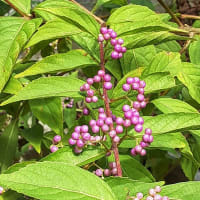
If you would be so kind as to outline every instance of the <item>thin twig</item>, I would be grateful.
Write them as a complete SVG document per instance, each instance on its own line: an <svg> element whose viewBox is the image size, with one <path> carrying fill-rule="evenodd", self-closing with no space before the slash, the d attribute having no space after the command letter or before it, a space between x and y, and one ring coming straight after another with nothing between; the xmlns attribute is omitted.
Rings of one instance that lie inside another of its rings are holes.
<svg viewBox="0 0 200 200"><path fill-rule="evenodd" d="M102 25L103 24L105 24L105 22L100 18L95 15L83 6L74 0L68 0L70 1L77 5L90 15L95 18L95 19L98 23Z"/></svg>
<svg viewBox="0 0 200 200"><path fill-rule="evenodd" d="M164 0L157 0L162 6L171 16L174 20L180 27L184 27L184 26L180 20L178 18L170 9L163 1Z"/></svg>
<svg viewBox="0 0 200 200"><path fill-rule="evenodd" d="M200 20L200 16L192 15L184 14L180 14L179 18L180 17L182 19L193 19Z"/></svg>
<svg viewBox="0 0 200 200"><path fill-rule="evenodd" d="M183 47L180 51L180 54L184 53L186 49L187 49L190 44L192 40L187 40ZM192 31L190 34L190 38L193 38L194 34Z"/></svg>
<svg viewBox="0 0 200 200"><path fill-rule="evenodd" d="M8 0L5 0L5 2L11 6L14 10L26 19L29 19L30 21L31 18L32 17L23 12L19 9L13 4Z"/></svg>

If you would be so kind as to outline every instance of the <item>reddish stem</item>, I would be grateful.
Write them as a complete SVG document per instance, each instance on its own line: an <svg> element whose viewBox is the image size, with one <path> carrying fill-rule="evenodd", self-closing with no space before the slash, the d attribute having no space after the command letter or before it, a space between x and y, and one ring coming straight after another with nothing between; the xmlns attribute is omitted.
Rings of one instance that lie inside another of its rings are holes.
<svg viewBox="0 0 200 200"><path fill-rule="evenodd" d="M117 166L117 170L118 176L122 177L122 171L120 163L119 153L118 151L118 147L117 143L113 142L112 144L113 154L114 152L115 161ZM110 104L110 100L107 93L107 91L103 86L103 97L105 98L103 98L105 106L106 111L106 115L109 117L112 117L109 102ZM105 73L105 66L104 53L104 49L103 42L99 42L100 50L100 56L101 64L100 62L101 70L103 70ZM110 130L113 130L114 129L113 124L110 125ZM104 80L102 80L102 84L104 84Z"/></svg>

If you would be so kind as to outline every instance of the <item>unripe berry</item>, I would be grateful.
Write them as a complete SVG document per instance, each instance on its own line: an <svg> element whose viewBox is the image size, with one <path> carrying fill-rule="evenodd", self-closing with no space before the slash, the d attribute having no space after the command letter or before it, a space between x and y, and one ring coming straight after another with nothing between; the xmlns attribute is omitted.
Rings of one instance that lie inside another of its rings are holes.
<svg viewBox="0 0 200 200"><path fill-rule="evenodd" d="M68 141L70 146L75 145L76 144L76 140L75 140L71 138L70 137L69 141Z"/></svg>
<svg viewBox="0 0 200 200"><path fill-rule="evenodd" d="M57 143L61 141L61 136L60 135L55 135L57 136L54 136L53 140L56 144Z"/></svg>
<svg viewBox="0 0 200 200"><path fill-rule="evenodd" d="M112 83L110 82L104 82L104 87L107 91L108 90L112 89Z"/></svg>
<svg viewBox="0 0 200 200"><path fill-rule="evenodd" d="M134 128L136 132L140 133L143 129L143 126L141 124L137 124Z"/></svg>
<svg viewBox="0 0 200 200"><path fill-rule="evenodd" d="M77 140L80 138L80 133L74 132L72 134L72 139Z"/></svg>
<svg viewBox="0 0 200 200"><path fill-rule="evenodd" d="M100 31L102 35L103 34L109 33L108 32L108 31L107 27L101 27Z"/></svg>
<svg viewBox="0 0 200 200"><path fill-rule="evenodd" d="M58 149L58 147L54 145L53 144L50 148L50 150L52 153L57 151Z"/></svg>
<svg viewBox="0 0 200 200"><path fill-rule="evenodd" d="M111 53L111 58L114 59L118 59L119 57L119 56L118 52L114 51Z"/></svg>
<svg viewBox="0 0 200 200"><path fill-rule="evenodd" d="M123 87L123 90L127 92L128 91L132 88L131 87L129 84L123 84L122 89Z"/></svg>
<svg viewBox="0 0 200 200"><path fill-rule="evenodd" d="M104 172L105 177L106 176L110 176L111 175L111 171L109 169L105 169Z"/></svg>
<svg viewBox="0 0 200 200"><path fill-rule="evenodd" d="M104 81L108 82L111 81L111 76L109 74L105 74L104 78L103 76Z"/></svg>
<svg viewBox="0 0 200 200"><path fill-rule="evenodd" d="M101 77L97 75L95 75L93 79L94 82L97 83L101 81Z"/></svg>

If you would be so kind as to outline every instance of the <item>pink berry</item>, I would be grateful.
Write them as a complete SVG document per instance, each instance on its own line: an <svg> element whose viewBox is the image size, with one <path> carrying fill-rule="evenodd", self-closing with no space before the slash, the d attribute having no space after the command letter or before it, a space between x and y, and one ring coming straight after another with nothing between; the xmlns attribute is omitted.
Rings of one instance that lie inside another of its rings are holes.
<svg viewBox="0 0 200 200"><path fill-rule="evenodd" d="M144 149L142 149L140 153L141 156L145 156L146 154L146 150Z"/></svg>
<svg viewBox="0 0 200 200"><path fill-rule="evenodd" d="M101 27L100 31L102 35L103 34L109 33L108 32L108 31L107 27Z"/></svg>
<svg viewBox="0 0 200 200"><path fill-rule="evenodd" d="M139 84L141 88L145 88L146 84L145 81L141 80L139 83Z"/></svg>
<svg viewBox="0 0 200 200"><path fill-rule="evenodd" d="M139 88L139 84L137 83L133 83L132 86L133 91L134 90L138 90Z"/></svg>
<svg viewBox="0 0 200 200"><path fill-rule="evenodd" d="M144 95L140 94L137 95L137 100L140 101L144 101Z"/></svg>
<svg viewBox="0 0 200 200"><path fill-rule="evenodd" d="M104 40L104 38L102 34L99 34L98 39L99 42L103 42Z"/></svg>
<svg viewBox="0 0 200 200"><path fill-rule="evenodd" d="M144 119L141 117L138 118L138 123L142 125L144 124Z"/></svg>
<svg viewBox="0 0 200 200"><path fill-rule="evenodd" d="M114 175L117 175L117 168L113 168L111 172L113 176Z"/></svg>
<svg viewBox="0 0 200 200"><path fill-rule="evenodd" d="M117 33L113 31L114 32L110 33L111 38L114 39L117 37Z"/></svg>
<svg viewBox="0 0 200 200"><path fill-rule="evenodd" d="M141 116L140 115L138 111L134 111L133 114L133 116L137 117Z"/></svg>
<svg viewBox="0 0 200 200"><path fill-rule="evenodd" d="M125 126L123 127L127 127L126 128L131 126L131 120L127 119L126 119L123 124Z"/></svg>
<svg viewBox="0 0 200 200"><path fill-rule="evenodd" d="M145 199L148 200L154 200L153 197L149 196Z"/></svg>
<svg viewBox="0 0 200 200"><path fill-rule="evenodd" d="M131 119L133 115L132 111L128 110L130 111L128 111L124 113L124 117L127 119Z"/></svg>
<svg viewBox="0 0 200 200"><path fill-rule="evenodd" d="M88 132L88 126L86 125L82 125L81 128L81 132L86 133Z"/></svg>
<svg viewBox="0 0 200 200"><path fill-rule="evenodd" d="M110 35L113 31L113 29L109 28L108 31L108 32Z"/></svg>
<svg viewBox="0 0 200 200"><path fill-rule="evenodd" d="M144 134L142 139L143 139L144 142L147 143L149 142L150 136L146 134Z"/></svg>
<svg viewBox="0 0 200 200"><path fill-rule="evenodd" d="M132 78L134 79L134 83L140 83L140 79L137 77Z"/></svg>
<svg viewBox="0 0 200 200"><path fill-rule="evenodd" d="M157 194L156 193L154 189L150 189L149 191L149 195L153 197Z"/></svg>
<svg viewBox="0 0 200 200"><path fill-rule="evenodd" d="M103 36L105 40L109 40L111 38L109 33L104 34Z"/></svg>
<svg viewBox="0 0 200 200"><path fill-rule="evenodd" d="M80 138L80 133L76 132L73 132L72 135L72 139L77 140Z"/></svg>
<svg viewBox="0 0 200 200"><path fill-rule="evenodd" d="M102 139L101 136L96 136L95 138L96 142L98 142Z"/></svg>
<svg viewBox="0 0 200 200"><path fill-rule="evenodd" d="M109 126L106 124L104 124L101 128L103 132L108 132L109 130Z"/></svg>
<svg viewBox="0 0 200 200"><path fill-rule="evenodd" d="M169 197L165 196L164 197L163 195L162 200L169 200Z"/></svg>
<svg viewBox="0 0 200 200"><path fill-rule="evenodd" d="M83 140L87 141L90 140L90 136L91 137L89 133L82 133L82 136Z"/></svg>
<svg viewBox="0 0 200 200"><path fill-rule="evenodd" d="M89 124L91 127L95 125L96 125L96 121L92 119L93 120L90 120Z"/></svg>
<svg viewBox="0 0 200 200"><path fill-rule="evenodd" d="M117 40L118 45L119 43L121 46L124 42L124 40L120 38Z"/></svg>
<svg viewBox="0 0 200 200"><path fill-rule="evenodd" d="M57 136L54 136L53 140L56 144L57 143L61 141L61 136L60 135L55 135Z"/></svg>
<svg viewBox="0 0 200 200"><path fill-rule="evenodd" d="M119 53L119 58L122 58L123 56L123 54L121 53Z"/></svg>
<svg viewBox="0 0 200 200"><path fill-rule="evenodd" d="M83 86L84 90L89 90L90 89L90 85L87 83L86 82Z"/></svg>
<svg viewBox="0 0 200 200"><path fill-rule="evenodd" d="M126 53L127 50L126 47L122 47L122 51L120 52L125 53Z"/></svg>
<svg viewBox="0 0 200 200"><path fill-rule="evenodd" d="M129 84L123 84L122 89L123 87L123 90L127 92L128 91L132 88L131 87Z"/></svg>
<svg viewBox="0 0 200 200"><path fill-rule="evenodd" d="M108 169L104 169L104 175L106 176L110 176L111 175L111 171Z"/></svg>
<svg viewBox="0 0 200 200"><path fill-rule="evenodd" d="M93 79L92 78L88 78L87 81L88 84L91 85L94 83Z"/></svg>
<svg viewBox="0 0 200 200"><path fill-rule="evenodd" d="M80 91L84 91L84 87L82 86L80 86Z"/></svg>
<svg viewBox="0 0 200 200"><path fill-rule="evenodd" d="M140 107L140 103L137 101L135 101L133 102L133 106L135 109L139 109Z"/></svg>
<svg viewBox="0 0 200 200"><path fill-rule="evenodd" d="M105 73L103 70L99 70L98 73L98 74L100 77L104 77Z"/></svg>
<svg viewBox="0 0 200 200"><path fill-rule="evenodd" d="M83 140L79 139L78 139L76 143L77 147L80 148L84 147L84 143Z"/></svg>
<svg viewBox="0 0 200 200"><path fill-rule="evenodd" d="M115 136L113 139L113 140L115 143L119 143L120 139L119 136Z"/></svg>
<svg viewBox="0 0 200 200"><path fill-rule="evenodd" d="M54 145L53 145L50 147L50 151L53 153L57 151L58 149L58 147Z"/></svg>
<svg viewBox="0 0 200 200"><path fill-rule="evenodd" d="M114 59L118 59L119 57L119 56L118 52L114 51L111 53L111 58Z"/></svg>
<svg viewBox="0 0 200 200"><path fill-rule="evenodd" d="M104 120L106 119L106 114L104 113L99 113L98 118Z"/></svg>
<svg viewBox="0 0 200 200"><path fill-rule="evenodd" d="M112 89L112 83L110 82L104 82L104 87L107 91L108 90Z"/></svg>
<svg viewBox="0 0 200 200"><path fill-rule="evenodd" d="M158 194L157 193L154 197L154 200L162 200L162 196Z"/></svg>
<svg viewBox="0 0 200 200"><path fill-rule="evenodd" d="M80 148L77 147L77 145L74 149L74 151L76 154L80 154L83 150Z"/></svg>
<svg viewBox="0 0 200 200"><path fill-rule="evenodd" d="M141 124L137 124L134 128L136 132L140 133L143 129L143 126Z"/></svg>
<svg viewBox="0 0 200 200"><path fill-rule="evenodd" d="M83 110L83 114L85 115L89 115L90 112L89 109L85 108Z"/></svg>
<svg viewBox="0 0 200 200"><path fill-rule="evenodd" d="M123 109L122 107L123 112L131 111L130 110L130 106L128 105L123 105Z"/></svg>
<svg viewBox="0 0 200 200"><path fill-rule="evenodd" d="M140 104L141 109L142 108L145 108L146 106L146 102L144 101L143 100Z"/></svg>
<svg viewBox="0 0 200 200"><path fill-rule="evenodd" d="M100 129L99 126L95 125L93 126L92 127L92 132L94 133L98 133Z"/></svg>
<svg viewBox="0 0 200 200"><path fill-rule="evenodd" d="M103 76L104 81L108 82L111 81L111 76L109 74L105 74L104 78Z"/></svg>
<svg viewBox="0 0 200 200"><path fill-rule="evenodd" d="M96 103L98 101L98 97L97 96L93 96L92 98L92 102Z"/></svg>
<svg viewBox="0 0 200 200"><path fill-rule="evenodd" d="M137 155L136 154L135 148L132 148L131 151L131 155L133 156Z"/></svg>
<svg viewBox="0 0 200 200"><path fill-rule="evenodd" d="M117 167L116 162L110 162L109 164L109 168L111 168L112 169Z"/></svg>
<svg viewBox="0 0 200 200"><path fill-rule="evenodd" d="M149 138L149 143L152 143L154 139L152 135L150 135Z"/></svg>
<svg viewBox="0 0 200 200"><path fill-rule="evenodd" d="M100 127L102 127L104 124L104 120L102 119L98 119L96 122L96 124Z"/></svg>
<svg viewBox="0 0 200 200"><path fill-rule="evenodd" d="M92 97L94 95L94 91L90 89L87 91L87 95L90 97Z"/></svg>
<svg viewBox="0 0 200 200"><path fill-rule="evenodd" d="M161 187L160 186L156 186L155 188L155 192L158 193L162 192L161 191Z"/></svg>
<svg viewBox="0 0 200 200"><path fill-rule="evenodd" d="M112 138L116 136L116 131L115 130L111 130L109 133L109 136Z"/></svg>
<svg viewBox="0 0 200 200"><path fill-rule="evenodd" d="M117 117L116 120L116 124L118 125L122 125L124 121L123 118L119 117Z"/></svg>
<svg viewBox="0 0 200 200"><path fill-rule="evenodd" d="M98 111L100 113L104 113L104 108L99 108Z"/></svg>
<svg viewBox="0 0 200 200"><path fill-rule="evenodd" d="M131 77L129 77L126 79L126 83L129 84L133 84L134 83L134 79Z"/></svg>
<svg viewBox="0 0 200 200"><path fill-rule="evenodd" d="M137 195L136 195L139 200L143 198L143 193L137 193Z"/></svg>
<svg viewBox="0 0 200 200"><path fill-rule="evenodd" d="M142 151L142 147L139 145L138 144L135 148L135 150L138 154L139 153Z"/></svg>
<svg viewBox="0 0 200 200"><path fill-rule="evenodd" d="M115 46L117 44L117 40L115 39L111 39L110 43L111 43L112 46Z"/></svg>
<svg viewBox="0 0 200 200"><path fill-rule="evenodd" d="M69 141L68 141L70 146L75 145L76 144L76 140L75 140L71 138L70 137Z"/></svg>
<svg viewBox="0 0 200 200"><path fill-rule="evenodd" d="M145 134L150 135L152 134L152 130L150 128L146 128L145 130Z"/></svg>
<svg viewBox="0 0 200 200"><path fill-rule="evenodd" d="M108 126L109 125L113 124L113 121L111 117L107 117L105 120L105 122Z"/></svg>
<svg viewBox="0 0 200 200"><path fill-rule="evenodd" d="M91 103L92 102L92 98L88 97L85 98L86 103Z"/></svg>
<svg viewBox="0 0 200 200"><path fill-rule="evenodd" d="M131 123L134 125L138 124L139 120L139 118L135 116L134 115L131 119Z"/></svg>
<svg viewBox="0 0 200 200"><path fill-rule="evenodd" d="M123 133L123 127L121 125L117 125L115 129L116 129L116 133L119 134Z"/></svg>
<svg viewBox="0 0 200 200"><path fill-rule="evenodd" d="M96 175L98 176L102 176L103 174L102 170L101 169L97 169L95 172Z"/></svg>
<svg viewBox="0 0 200 200"><path fill-rule="evenodd" d="M115 45L114 49L116 52L120 53L122 49L121 45L117 44L118 45Z"/></svg>
<svg viewBox="0 0 200 200"><path fill-rule="evenodd" d="M95 75L93 79L95 83L96 82L97 83L101 81L101 77L97 75Z"/></svg>
<svg viewBox="0 0 200 200"><path fill-rule="evenodd" d="M144 88L139 88L138 91L140 94L144 94Z"/></svg>

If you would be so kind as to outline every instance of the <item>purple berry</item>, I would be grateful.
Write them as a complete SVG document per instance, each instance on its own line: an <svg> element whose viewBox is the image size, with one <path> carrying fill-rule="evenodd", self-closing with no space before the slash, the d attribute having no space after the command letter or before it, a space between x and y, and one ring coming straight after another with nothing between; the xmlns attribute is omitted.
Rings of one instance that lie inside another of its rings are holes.
<svg viewBox="0 0 200 200"><path fill-rule="evenodd" d="M125 92L129 91L131 88L132 87L128 84L123 84L123 86L122 87Z"/></svg>
<svg viewBox="0 0 200 200"><path fill-rule="evenodd" d="M138 154L139 153L142 151L142 147L139 145L138 144L135 148L135 150Z"/></svg>
<svg viewBox="0 0 200 200"><path fill-rule="evenodd" d="M112 175L117 175L117 168L113 168L111 171Z"/></svg>
<svg viewBox="0 0 200 200"><path fill-rule="evenodd" d="M53 140L55 143L59 143L61 140L61 136L59 135L55 135L57 136L54 136Z"/></svg>
<svg viewBox="0 0 200 200"><path fill-rule="evenodd" d="M99 126L95 125L93 126L92 127L92 132L94 133L98 133L100 129Z"/></svg>
<svg viewBox="0 0 200 200"><path fill-rule="evenodd" d="M123 118L119 117L117 117L116 120L116 124L118 125L122 125L124 121Z"/></svg>
<svg viewBox="0 0 200 200"><path fill-rule="evenodd" d="M139 120L139 118L134 116L131 118L131 123L134 125L138 124Z"/></svg>
<svg viewBox="0 0 200 200"><path fill-rule="evenodd" d="M94 83L93 79L92 78L88 78L87 81L88 84L91 85Z"/></svg>
<svg viewBox="0 0 200 200"><path fill-rule="evenodd" d="M124 42L124 40L120 38L117 40L118 45L119 43L121 46Z"/></svg>
<svg viewBox="0 0 200 200"><path fill-rule="evenodd" d="M104 34L103 36L105 40L109 40L111 38L109 33Z"/></svg>
<svg viewBox="0 0 200 200"><path fill-rule="evenodd" d="M80 148L84 147L84 143L83 140L79 139L78 139L76 143L77 147Z"/></svg>
<svg viewBox="0 0 200 200"><path fill-rule="evenodd" d="M117 44L117 40L115 39L111 39L110 43L111 43L112 46L115 46Z"/></svg>
<svg viewBox="0 0 200 200"><path fill-rule="evenodd" d="M89 133L83 133L82 136L83 140L87 141L90 140L90 136L91 137Z"/></svg>
<svg viewBox="0 0 200 200"><path fill-rule="evenodd" d="M149 138L149 143L152 143L154 139L152 135L150 135Z"/></svg>
<svg viewBox="0 0 200 200"><path fill-rule="evenodd" d="M104 77L105 73L103 70L99 70L98 72L98 76L103 77Z"/></svg>
<svg viewBox="0 0 200 200"><path fill-rule="evenodd" d="M134 79L134 83L140 83L140 79L137 77L132 78Z"/></svg>
<svg viewBox="0 0 200 200"><path fill-rule="evenodd" d="M128 110L130 111L128 111L124 113L124 117L127 119L131 119L133 115L132 111Z"/></svg>
<svg viewBox="0 0 200 200"><path fill-rule="evenodd" d="M126 79L126 83L129 84L133 84L134 83L134 79L131 77L129 77Z"/></svg>
<svg viewBox="0 0 200 200"><path fill-rule="evenodd" d="M122 53L126 53L127 50L126 47L122 47Z"/></svg>
<svg viewBox="0 0 200 200"><path fill-rule="evenodd" d="M139 84L141 88L145 88L146 84L145 81L141 80L139 83Z"/></svg>
<svg viewBox="0 0 200 200"><path fill-rule="evenodd" d="M106 176L110 176L111 175L111 171L108 169L104 169L104 175Z"/></svg>
<svg viewBox="0 0 200 200"><path fill-rule="evenodd" d="M115 123L117 117L114 115L112 115L112 119Z"/></svg>
<svg viewBox="0 0 200 200"><path fill-rule="evenodd" d="M144 101L144 95L140 94L137 95L137 100L140 101Z"/></svg>
<svg viewBox="0 0 200 200"><path fill-rule="evenodd" d="M131 120L127 119L126 119L123 124L125 128L126 127L130 127L131 125Z"/></svg>
<svg viewBox="0 0 200 200"><path fill-rule="evenodd" d="M123 112L131 111L130 110L130 106L128 105L123 105L123 109L122 107Z"/></svg>
<svg viewBox="0 0 200 200"><path fill-rule="evenodd" d="M104 113L104 108L99 108L98 111L100 113Z"/></svg>
<svg viewBox="0 0 200 200"><path fill-rule="evenodd" d="M146 106L146 102L144 101L143 100L140 104L141 109L142 108L145 108Z"/></svg>
<svg viewBox="0 0 200 200"><path fill-rule="evenodd" d="M83 86L84 90L89 90L90 89L90 85L87 83L86 82Z"/></svg>
<svg viewBox="0 0 200 200"><path fill-rule="evenodd" d="M116 131L115 130L111 130L109 133L109 136L112 138L116 136Z"/></svg>
<svg viewBox="0 0 200 200"><path fill-rule="evenodd" d="M140 144L141 147L144 148L148 146L148 143L147 143L143 141L141 141Z"/></svg>
<svg viewBox="0 0 200 200"><path fill-rule="evenodd" d="M102 35L103 34L109 33L108 32L108 31L107 27L101 27L100 31Z"/></svg>
<svg viewBox="0 0 200 200"><path fill-rule="evenodd" d="M101 77L97 75L95 75L93 79L94 82L97 83L101 81Z"/></svg>
<svg viewBox="0 0 200 200"><path fill-rule="evenodd" d="M104 113L99 113L98 118L104 120L106 119L106 114Z"/></svg>
<svg viewBox="0 0 200 200"><path fill-rule="evenodd" d="M146 128L145 130L145 134L150 135L152 134L152 130L150 128Z"/></svg>
<svg viewBox="0 0 200 200"><path fill-rule="evenodd" d="M90 98L91 97L94 95L94 91L91 89L90 88L87 92L87 94Z"/></svg>
<svg viewBox="0 0 200 200"><path fill-rule="evenodd" d="M138 111L134 111L132 115L136 117L139 117L140 115Z"/></svg>
<svg viewBox="0 0 200 200"><path fill-rule="evenodd" d="M104 87L107 91L108 90L112 89L112 83L110 82L104 82Z"/></svg>
<svg viewBox="0 0 200 200"><path fill-rule="evenodd" d="M119 53L119 58L122 58L123 56L123 54L121 53Z"/></svg>
<svg viewBox="0 0 200 200"><path fill-rule="evenodd" d="M140 103L137 101L135 101L133 102L133 106L135 109L139 109L140 107Z"/></svg>
<svg viewBox="0 0 200 200"><path fill-rule="evenodd" d="M134 90L138 90L139 88L139 84L134 82L132 85L132 89Z"/></svg>
<svg viewBox="0 0 200 200"><path fill-rule="evenodd" d="M98 119L96 122L96 124L100 127L102 127L104 124L104 120L102 119Z"/></svg>
<svg viewBox="0 0 200 200"><path fill-rule="evenodd" d="M140 133L143 129L143 126L141 124L137 124L134 128L136 132Z"/></svg>
<svg viewBox="0 0 200 200"><path fill-rule="evenodd" d="M108 82L111 81L111 76L109 74L105 74L104 78L103 76L104 81Z"/></svg>
<svg viewBox="0 0 200 200"><path fill-rule="evenodd" d="M117 167L116 162L113 162L109 163L109 168L112 169Z"/></svg>
<svg viewBox="0 0 200 200"><path fill-rule="evenodd" d="M69 141L68 141L70 146L75 145L76 144L76 140L75 140L71 138L70 137Z"/></svg>
<svg viewBox="0 0 200 200"><path fill-rule="evenodd" d="M146 150L144 149L142 149L140 153L141 156L145 156L146 154Z"/></svg>
<svg viewBox="0 0 200 200"><path fill-rule="evenodd" d="M146 143L148 143L150 138L150 136L146 134L144 134L143 137L143 141Z"/></svg>
<svg viewBox="0 0 200 200"><path fill-rule="evenodd" d="M84 91L84 90L83 86L80 86L80 91Z"/></svg>
<svg viewBox="0 0 200 200"><path fill-rule="evenodd" d="M87 133L88 131L88 126L86 125L82 125L81 128L81 132L83 133Z"/></svg>
<svg viewBox="0 0 200 200"><path fill-rule="evenodd" d="M113 140L115 143L119 143L120 139L119 136L115 136L113 139Z"/></svg>
<svg viewBox="0 0 200 200"><path fill-rule="evenodd" d="M104 38L102 34L99 34L98 39L99 42L103 42L104 40Z"/></svg>
<svg viewBox="0 0 200 200"><path fill-rule="evenodd" d="M50 150L52 153L57 151L58 149L58 147L54 145L53 144L50 148Z"/></svg>
<svg viewBox="0 0 200 200"><path fill-rule="evenodd" d="M131 151L131 155L133 156L137 155L136 154L135 148L132 148Z"/></svg>
<svg viewBox="0 0 200 200"><path fill-rule="evenodd" d="M121 125L117 125L115 129L117 134L119 134L123 133L123 127Z"/></svg>
<svg viewBox="0 0 200 200"><path fill-rule="evenodd" d="M111 38L114 39L117 37L117 33L113 31L114 32L110 33Z"/></svg>
<svg viewBox="0 0 200 200"><path fill-rule="evenodd" d="M85 98L86 103L91 103L92 102L92 98L88 97Z"/></svg>
<svg viewBox="0 0 200 200"><path fill-rule="evenodd" d="M83 110L83 114L85 115L89 115L90 112L89 109L85 108Z"/></svg>
<svg viewBox="0 0 200 200"><path fill-rule="evenodd" d="M96 125L96 121L92 119L93 120L90 120L89 124L91 127L95 125Z"/></svg>
<svg viewBox="0 0 200 200"><path fill-rule="evenodd" d="M76 132L73 132L72 135L72 139L77 140L80 138L80 133Z"/></svg>
<svg viewBox="0 0 200 200"><path fill-rule="evenodd" d="M106 124L104 124L101 128L103 132L108 132L109 130L109 126Z"/></svg>
<svg viewBox="0 0 200 200"><path fill-rule="evenodd" d="M121 45L117 44L118 45L115 45L114 49L116 52L120 53L122 49Z"/></svg>
<svg viewBox="0 0 200 200"><path fill-rule="evenodd" d="M138 91L140 94L144 94L144 88L139 88Z"/></svg>
<svg viewBox="0 0 200 200"><path fill-rule="evenodd" d="M141 117L138 118L138 123L142 125L144 124L144 119Z"/></svg>
<svg viewBox="0 0 200 200"><path fill-rule="evenodd" d="M92 98L92 102L96 103L98 101L98 97L97 96L93 96Z"/></svg>
<svg viewBox="0 0 200 200"><path fill-rule="evenodd" d="M111 53L111 58L114 59L118 59L119 57L119 56L118 52L114 51Z"/></svg>
<svg viewBox="0 0 200 200"><path fill-rule="evenodd" d="M105 120L105 122L108 126L109 125L113 124L113 121L111 117L107 117Z"/></svg>

